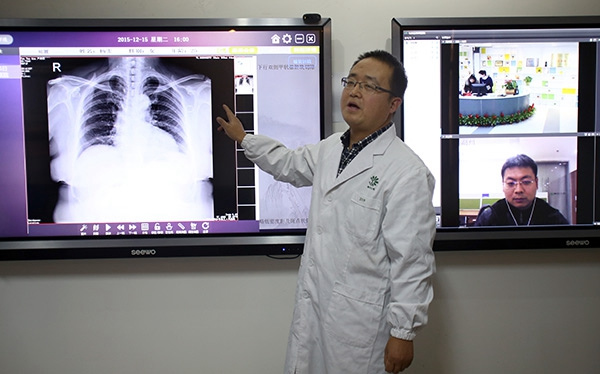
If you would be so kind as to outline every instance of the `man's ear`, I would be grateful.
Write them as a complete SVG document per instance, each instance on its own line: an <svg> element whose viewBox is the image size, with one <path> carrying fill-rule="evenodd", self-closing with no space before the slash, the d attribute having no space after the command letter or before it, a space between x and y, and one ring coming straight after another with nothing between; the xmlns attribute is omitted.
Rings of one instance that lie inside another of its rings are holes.
<svg viewBox="0 0 600 374"><path fill-rule="evenodd" d="M402 103L402 98L398 97L393 97L390 103L390 113L395 113Z"/></svg>

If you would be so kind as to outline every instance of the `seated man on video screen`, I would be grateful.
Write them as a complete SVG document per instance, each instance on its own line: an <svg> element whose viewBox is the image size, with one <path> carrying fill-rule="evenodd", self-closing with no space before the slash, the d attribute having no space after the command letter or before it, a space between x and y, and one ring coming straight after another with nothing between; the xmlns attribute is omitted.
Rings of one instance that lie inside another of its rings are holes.
<svg viewBox="0 0 600 374"><path fill-rule="evenodd" d="M568 220L556 209L551 206L544 200L536 197L536 193L538 188L537 165L534 160L523 154L507 159L501 170L505 198L498 201L492 205L486 205L481 208L474 226L515 226L569 224Z"/></svg>

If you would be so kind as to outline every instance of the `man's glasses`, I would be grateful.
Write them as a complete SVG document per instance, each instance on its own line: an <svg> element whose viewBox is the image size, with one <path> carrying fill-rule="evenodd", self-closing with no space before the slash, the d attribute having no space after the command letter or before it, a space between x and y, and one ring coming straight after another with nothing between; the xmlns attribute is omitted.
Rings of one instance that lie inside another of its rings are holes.
<svg viewBox="0 0 600 374"><path fill-rule="evenodd" d="M526 188L534 184L536 182L533 180L523 180L521 181L507 181L503 182L504 186L509 189L514 189L519 185L523 186L522 187Z"/></svg>
<svg viewBox="0 0 600 374"><path fill-rule="evenodd" d="M341 78L341 84L345 89L352 90L357 86L358 86L360 90L368 94L380 93L381 92L387 93L395 97L398 96L391 91L376 85L364 82L360 82L346 77Z"/></svg>

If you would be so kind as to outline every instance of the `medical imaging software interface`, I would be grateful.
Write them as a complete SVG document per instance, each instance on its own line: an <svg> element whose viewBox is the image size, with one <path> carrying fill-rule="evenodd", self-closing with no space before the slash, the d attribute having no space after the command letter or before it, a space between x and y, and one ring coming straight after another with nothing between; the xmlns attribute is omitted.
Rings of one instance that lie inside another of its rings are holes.
<svg viewBox="0 0 600 374"><path fill-rule="evenodd" d="M316 142L321 138L319 52L318 33L314 31L219 31L161 31L119 32L113 31L45 32L21 31L0 35L0 96L6 105L2 120L4 144L2 172L6 189L3 198L9 218L0 236L59 236L245 233L268 229L306 229L310 188L295 189L276 181L259 170L244 157L242 149L218 130L215 118L224 115L223 103L233 108L249 133L259 133L276 137L289 147Z"/></svg>

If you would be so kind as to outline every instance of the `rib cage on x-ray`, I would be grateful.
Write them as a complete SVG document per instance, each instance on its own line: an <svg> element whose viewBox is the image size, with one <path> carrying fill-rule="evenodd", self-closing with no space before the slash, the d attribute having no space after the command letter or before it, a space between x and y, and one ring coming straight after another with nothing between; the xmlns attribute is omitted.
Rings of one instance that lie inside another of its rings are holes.
<svg viewBox="0 0 600 374"><path fill-rule="evenodd" d="M127 92L126 83L122 77L116 75L105 78L106 79L95 84L90 95L87 95L83 110L84 116L81 128L81 133L79 155L88 148L95 145L107 145L114 146L115 124L118 115L123 109L123 103Z"/></svg>
<svg viewBox="0 0 600 374"><path fill-rule="evenodd" d="M157 77L152 76L145 79L143 87L145 95L149 97L150 101L149 113L151 118L151 124L165 131L171 135L179 145L184 144L184 136L181 121L181 103L178 98L177 93L172 87L162 84Z"/></svg>
<svg viewBox="0 0 600 374"><path fill-rule="evenodd" d="M48 109L52 178L63 185L54 214L55 222L196 220L213 218L212 188L211 87L211 80L200 74L180 74L153 58L111 58L107 67L88 66L87 70L59 77L48 82Z"/></svg>

